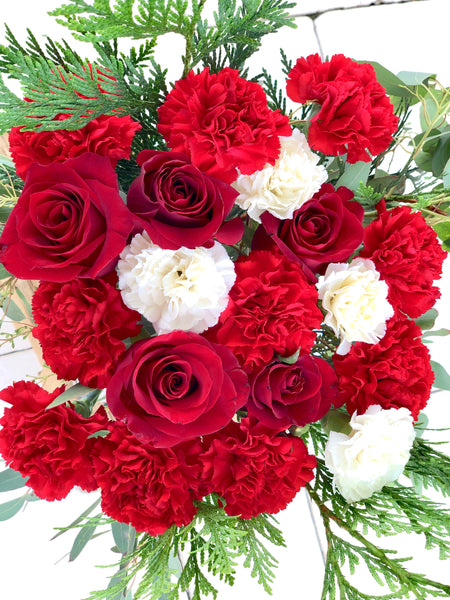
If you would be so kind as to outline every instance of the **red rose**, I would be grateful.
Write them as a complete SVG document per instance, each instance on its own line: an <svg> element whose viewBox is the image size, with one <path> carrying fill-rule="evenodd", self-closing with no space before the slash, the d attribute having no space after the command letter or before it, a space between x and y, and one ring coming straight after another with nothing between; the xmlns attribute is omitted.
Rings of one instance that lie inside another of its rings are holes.
<svg viewBox="0 0 450 600"><path fill-rule="evenodd" d="M428 401L434 377L430 364L429 351L420 339L421 329L407 318L394 318L388 320L386 334L377 344L355 343L347 355L341 356L335 354L333 359L338 381L338 387L341 401L347 403L347 409L350 415L356 410L360 415L364 413L371 404L379 405L384 409L405 407L410 410L415 420Z"/></svg>
<svg viewBox="0 0 450 600"><path fill-rule="evenodd" d="M50 501L63 499L76 484L89 492L97 488L90 459L90 455L95 442L95 438L87 439L94 433L105 428L107 421L104 411L99 411L88 419L83 418L70 407L62 404L46 411L47 406L63 391L64 386L49 393L33 382L19 381L0 392L0 398L12 406L5 409L4 415L0 420L0 453L6 462L25 477L29 477L27 483L40 498Z"/></svg>
<svg viewBox="0 0 450 600"><path fill-rule="evenodd" d="M289 428L291 425L302 426L319 420L330 410L332 403L336 405L337 394L336 377L334 371L324 359L308 355L301 355L294 364L286 364L278 362L269 364L250 377L250 393L247 407L249 416L253 416L266 426L279 431Z"/></svg>
<svg viewBox="0 0 450 600"><path fill-rule="evenodd" d="M288 136L292 133L287 116L282 115L279 110L273 111L268 108L266 95L260 85L241 78L236 70L225 68L216 74L211 74L206 67L201 73L195 74L191 71L186 78L176 82L174 88L168 95L163 105L158 110L159 118L158 129L173 151L186 153L194 165L203 171L228 183L233 182L237 177L237 167L242 174L250 174L263 168L266 163L274 164L279 154L280 147L279 136Z"/></svg>
<svg viewBox="0 0 450 600"><path fill-rule="evenodd" d="M45 361L60 379L73 380L77 379L84 385L94 388L104 388L115 371L116 366L126 349L122 340L137 335L141 329L137 323L141 317L138 313L129 309L124 305L120 292L109 282L101 280L76 279L64 284L41 282L32 299L33 315L36 325L33 330L33 336L39 340Z"/></svg>
<svg viewBox="0 0 450 600"><path fill-rule="evenodd" d="M107 388L107 402L114 416L118 419L125 421L130 430L143 440L152 442L156 447L168 447L201 435L214 432L223 427L231 420L236 410L245 405L248 395L247 377L230 351L226 348L209 342L199 335L191 332L175 331L134 343L119 364Z"/></svg>
<svg viewBox="0 0 450 600"><path fill-rule="evenodd" d="M308 133L308 141L311 148L333 156L347 154L347 162L352 163L359 161L370 162L373 155L377 155L387 149L397 128L398 118L394 114L393 107L385 90L377 81L375 70L367 63L359 64L341 54L335 55L328 61L323 62L317 53L306 58L299 58L289 74L287 85L287 94L293 101L303 103L312 100L321 105L320 111L312 117Z"/></svg>
<svg viewBox="0 0 450 600"><path fill-rule="evenodd" d="M13 127L9 135L9 146L16 168L17 175L24 179L31 164L36 163L42 165L46 165L76 157L88 152L92 152L109 158L113 167L115 167L119 159L129 159L132 141L135 133L142 127L129 116L122 117L102 115L94 119L85 126L78 130L30 131L22 131L20 127ZM64 120L67 115L59 115L57 120Z"/></svg>
<svg viewBox="0 0 450 600"><path fill-rule="evenodd" d="M153 243L163 248L175 250L182 246L192 248L204 245L213 246L213 236L226 243L236 243L243 234L243 223L239 220L240 228L232 239L222 240L219 231L224 224L224 220L233 206L237 193L232 187L222 181L203 173L189 161L186 155L173 152L145 150L137 156L137 163L142 166L140 176L131 184L127 198L127 205L130 211L136 215L139 225L146 230Z"/></svg>
<svg viewBox="0 0 450 600"><path fill-rule="evenodd" d="M118 521L131 524L137 531L157 535L161 534L172 525L183 526L191 522L197 510L192 501L201 498L198 492L200 469L199 457L202 450L199 440L179 444L171 448L155 448L150 444L139 441L121 422L112 422L108 425L111 432L107 437L98 440L93 460L97 482L101 490L103 512Z"/></svg>
<svg viewBox="0 0 450 600"><path fill-rule="evenodd" d="M132 229L132 217L119 194L117 177L108 159L91 153L87 153L63 163L45 166L31 165L23 191L7 222L0 239L0 260L8 271L19 278L61 282L69 281L76 277L97 278L112 271Z"/></svg>
<svg viewBox="0 0 450 600"><path fill-rule="evenodd" d="M226 500L225 510L227 514L250 518L262 513L275 513L286 508L287 504L291 502L301 487L313 479L316 460L314 456L310 456L302 439L290 436L280 436L252 419L243 419L240 423L232 422L225 428L219 432L204 438L205 453L201 456L203 467L203 480L208 492L214 491Z"/></svg>
<svg viewBox="0 0 450 600"><path fill-rule="evenodd" d="M256 232L252 242L252 248L270 248L271 239L286 257L302 265L305 273L310 280L315 280L315 273L323 274L328 264L346 261L363 240L362 222L364 215L364 209L357 201L351 201L353 193L345 187L339 187L336 191L330 183L324 183L314 197L294 212L292 219L280 220L267 212L262 215L261 220L262 224Z"/></svg>
<svg viewBox="0 0 450 600"><path fill-rule="evenodd" d="M364 230L364 249L360 253L361 257L370 258L374 263L381 276L389 286L389 300L393 307L399 309L411 317L416 318L431 308L440 296L440 290L432 283L441 276L443 262L447 254L441 247L437 236L419 212L412 212L411 208L403 206L387 211L383 202L376 207L380 215Z"/></svg>
<svg viewBox="0 0 450 600"><path fill-rule="evenodd" d="M230 292L228 306L219 318L219 323L205 332L207 338L229 347L248 373L272 361L274 354L278 353L282 356L292 356L301 346L302 352L309 353L314 343L316 335L313 330L319 328L322 322L322 314L317 305L318 295L316 288L307 281L300 267L280 254L280 252L252 251L248 257L242 256L235 262L236 280Z"/></svg>

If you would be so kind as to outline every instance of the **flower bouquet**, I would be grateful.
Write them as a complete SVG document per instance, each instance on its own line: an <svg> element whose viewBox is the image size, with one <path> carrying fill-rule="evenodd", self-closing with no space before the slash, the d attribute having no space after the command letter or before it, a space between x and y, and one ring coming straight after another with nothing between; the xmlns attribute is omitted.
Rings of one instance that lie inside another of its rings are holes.
<svg viewBox="0 0 450 600"><path fill-rule="evenodd" d="M448 116L450 93L432 74L405 73L398 77L379 65L359 62L345 56L280 57L285 80L277 83L268 71L250 74L245 62L260 47L263 35L291 25L290 4L281 0L220 2L211 22L202 15L204 2L185 3L159 0L71 0L52 14L96 51L96 58L82 59L69 45L48 39L44 49L31 32L24 48L8 29L8 45L0 47L0 72L21 83L21 96L0 82L0 129L8 133L12 160L2 160L0 213L5 223L0 238L1 288L3 313L20 322L28 303L19 281L32 281L31 324L21 325L11 338L32 335L39 343L51 377L16 382L0 392L6 407L0 422L0 453L8 466L0 475L0 491L28 488L18 499L0 505L1 518L9 518L31 499L62 500L74 486L101 493L101 513L92 515L100 499L64 530L78 529L70 556L76 557L98 530L111 529L119 559L107 589L92 592L89 600L174 599L187 590L195 600L216 595L215 576L232 585L241 562L269 592L276 562L268 547L285 543L273 515L284 509L303 487L322 518L328 546L322 600L370 598L351 582L355 564L365 563L375 581L389 588L380 598L450 597L450 586L414 572L373 542L369 534L425 533L427 548L439 548L441 559L450 556L450 513L422 494L423 487L450 494L450 459L426 441L425 408L433 386L449 390L447 373L431 360L423 339L450 332L433 329L439 277L450 242L449 216L450 156ZM153 54L159 35L178 32L186 41L182 76L172 84ZM420 112L420 133L408 126L411 109ZM119 45L124 37L143 41L125 53Z"/></svg>

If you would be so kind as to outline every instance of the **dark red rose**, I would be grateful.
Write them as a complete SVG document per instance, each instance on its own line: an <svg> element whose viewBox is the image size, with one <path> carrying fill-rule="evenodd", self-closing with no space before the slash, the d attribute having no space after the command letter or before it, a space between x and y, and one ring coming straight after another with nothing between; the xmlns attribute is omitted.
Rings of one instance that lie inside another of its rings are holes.
<svg viewBox="0 0 450 600"><path fill-rule="evenodd" d="M46 410L47 406L63 391L64 387L58 388L51 394L33 382L19 381L0 392L0 398L12 406L5 408L4 416L0 420L0 453L8 465L28 478L27 485L33 489L37 496L48 501L59 500L65 497L76 484L88 492L97 488L90 459L90 455L95 442L95 438L87 439L94 433L105 428L107 421L106 415L102 409L88 419L83 418L72 408L66 405L62 405Z"/></svg>
<svg viewBox="0 0 450 600"><path fill-rule="evenodd" d="M186 155L174 152L144 150L137 156L137 161L141 168L141 175L131 184L127 198L127 207L137 218L137 224L146 230L153 243L163 248L175 250L182 246L192 248L204 245L209 247L213 245L215 237L226 243L236 243L243 235L243 222L239 219L237 225L237 235L229 239L222 240L220 234L225 218L233 207L237 192L230 186L222 181L203 173L191 163Z"/></svg>
<svg viewBox="0 0 450 600"><path fill-rule="evenodd" d="M201 336L191 332L176 331L134 343L119 364L107 388L107 402L114 416L126 423L130 430L143 440L149 441L157 447L169 447L186 440L217 431L230 421L237 409L245 405L248 395L248 385L247 378L233 354L226 348L208 341Z"/></svg>
<svg viewBox="0 0 450 600"><path fill-rule="evenodd" d="M336 375L330 365L323 359L306 354L299 357L294 364L275 362L264 367L249 378L250 388L249 400L247 406L249 416L254 416L264 425L274 430L280 431L288 428L292 425L303 426L321 419L330 409L333 403L336 407L337 396Z"/></svg>
<svg viewBox="0 0 450 600"><path fill-rule="evenodd" d="M288 136L292 133L287 116L282 115L279 110L273 111L268 108L266 95L260 85L241 78L237 71L226 67L216 74L210 74L208 67L198 74L191 71L184 79L177 81L163 104L158 110L159 118L158 129L173 151L186 153L194 165L203 171L228 183L233 182L237 177L239 168L240 173L249 174L261 169L267 163L274 164L279 154L280 147L279 136Z"/></svg>
<svg viewBox="0 0 450 600"><path fill-rule="evenodd" d="M271 241L276 244L283 254L288 258L303 265L303 270L310 280L315 280L315 273L323 274L328 264L346 261L363 240L363 225L364 209L357 201L351 201L353 193L345 187L339 187L336 191L332 184L324 183L314 197L294 212L292 219L280 220L267 212L262 215L261 220L262 224L256 232L252 242L252 249L269 248Z"/></svg>
<svg viewBox="0 0 450 600"><path fill-rule="evenodd" d="M384 409L405 407L410 410L415 420L428 401L434 377L430 364L429 351L420 339L421 329L407 318L394 318L388 320L386 334L377 344L355 343L348 354L341 356L335 354L333 359L338 381L338 387L341 401L346 403L348 412L352 414L355 410L360 414L364 413L370 405L379 405Z"/></svg>
<svg viewBox="0 0 450 600"><path fill-rule="evenodd" d="M112 271L132 229L133 224L131 215L120 196L116 174L108 159L91 153L86 153L81 156L67 161L46 166L31 165L23 191L7 222L0 239L0 260L8 271L20 279L34 279L57 282L66 282L76 277L95 278L105 275Z"/></svg>
<svg viewBox="0 0 450 600"><path fill-rule="evenodd" d="M277 251L252 251L248 257L242 255L235 263L236 281L230 292L228 306L219 318L219 323L205 332L206 337L230 348L246 371L251 372L272 361L274 354L291 357L300 347L302 352L309 353L314 343L316 335L313 330L319 328L322 322L322 314L317 305L318 295L316 288L306 280L301 267L284 257Z"/></svg>
<svg viewBox="0 0 450 600"><path fill-rule="evenodd" d="M84 385L94 388L104 388L113 374L117 364L125 352L126 348L122 340L139 334L140 327L137 323L141 318L140 314L127 308L124 304L120 293L111 282L103 280L76 279L64 284L41 282L32 299L33 315L36 325L33 330L33 336L39 340L45 361L60 379L71 380L77 379Z"/></svg>
<svg viewBox="0 0 450 600"><path fill-rule="evenodd" d="M116 421L109 424L110 434L106 437L98 440L93 460L97 482L101 489L102 511L118 521L131 524L137 531L157 535L161 534L172 525L181 526L187 525L193 518L197 510L192 501L201 498L198 491L201 470L199 460L202 449L199 440L181 443L171 448L156 448L150 444L138 440L123 423Z"/></svg>
<svg viewBox="0 0 450 600"><path fill-rule="evenodd" d="M391 142L399 120L394 114L393 107L385 90L377 81L375 71L372 66L366 63L359 64L341 54L335 55L328 61L323 62L317 53L304 58L299 58L289 74L287 85L287 95L296 102L316 101L321 107L319 112L312 117L308 133L308 141L312 149L334 156L347 154L347 162L352 163L359 161L370 162L373 155L377 155L387 149Z"/></svg>
<svg viewBox="0 0 450 600"><path fill-rule="evenodd" d="M412 212L411 208L403 206L387 211L383 202L377 206L379 216L364 230L364 248L360 253L361 257L370 258L374 263L381 276L387 283L389 287L388 299L393 307L400 310L414 319L433 307L440 295L439 289L432 282L441 276L443 262L447 253L441 248L437 235L419 212Z"/></svg>
<svg viewBox="0 0 450 600"><path fill-rule="evenodd" d="M221 431L204 438L205 451L202 457L204 483L207 493L216 492L226 501L225 510L226 514L250 518L266 512L273 514L285 509L300 489L314 477L313 470L316 466L316 458L309 454L302 439L291 436L279 436L273 431L251 419L245 418L239 424L233 421Z"/></svg>
<svg viewBox="0 0 450 600"><path fill-rule="evenodd" d="M92 152L109 158L114 168L120 158L129 159L132 141L135 133L142 127L128 115L123 117L102 115L94 119L85 126L77 130L66 130L60 129L52 131L22 131L20 127L13 127L9 135L9 143L11 154L15 164L17 175L24 179L31 164L36 163L42 165L46 165L76 157L88 152ZM64 120L67 115L59 115L56 120Z"/></svg>

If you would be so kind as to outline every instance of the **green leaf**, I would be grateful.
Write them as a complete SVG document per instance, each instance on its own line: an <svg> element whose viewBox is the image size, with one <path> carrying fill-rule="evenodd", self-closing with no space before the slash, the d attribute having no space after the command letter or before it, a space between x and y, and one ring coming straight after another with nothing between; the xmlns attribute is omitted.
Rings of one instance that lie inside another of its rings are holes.
<svg viewBox="0 0 450 600"><path fill-rule="evenodd" d="M100 430L96 432L90 435L89 435L87 439L105 438L106 436L110 434L110 431L108 430Z"/></svg>
<svg viewBox="0 0 450 600"><path fill-rule="evenodd" d="M348 188L353 191L357 190L361 184L365 185L370 172L371 164L370 162L367 163L362 161L358 161L347 168L343 174L338 180L335 187L344 186Z"/></svg>
<svg viewBox="0 0 450 600"><path fill-rule="evenodd" d="M13 490L18 489L24 487L28 479L23 477L20 472L16 471L12 469L8 469L0 473L0 492L4 492Z"/></svg>
<svg viewBox="0 0 450 600"><path fill-rule="evenodd" d="M51 402L46 408L46 410L50 409L65 403L70 400L71 401L79 400L86 397L93 392L98 392L98 390L93 389L78 383L77 383L64 391Z"/></svg>
<svg viewBox="0 0 450 600"><path fill-rule="evenodd" d="M425 332L422 339L426 337L426 338L431 337L441 337L446 336L450 334L450 330L445 328L440 328L442 329L431 331L429 331Z"/></svg>
<svg viewBox="0 0 450 600"><path fill-rule="evenodd" d="M434 325L439 313L436 309L432 308L416 319L415 320L416 325L418 325L423 331L432 329Z"/></svg>
<svg viewBox="0 0 450 600"><path fill-rule="evenodd" d="M94 501L95 502L91 505L78 517L68 526L63 528L56 534L50 539L55 539L64 533L65 533L75 527L95 509L101 502L101 498L99 498Z"/></svg>
<svg viewBox="0 0 450 600"><path fill-rule="evenodd" d="M0 521L4 521L9 519L13 517L21 509L25 502L25 496L9 501L0 505Z"/></svg>
<svg viewBox="0 0 450 600"><path fill-rule="evenodd" d="M450 128L447 128L441 135L438 142L437 146L432 154L432 170L433 174L437 177L441 177L447 164L450 159Z"/></svg>
<svg viewBox="0 0 450 600"><path fill-rule="evenodd" d="M3 304L2 308L6 316L13 321L20 322L26 319L25 315L15 302L10 298L6 298Z"/></svg>
<svg viewBox="0 0 450 600"><path fill-rule="evenodd" d="M435 380L433 386L439 389L450 391L450 376L442 365L434 361L430 361L431 366L433 371L435 375Z"/></svg>
<svg viewBox="0 0 450 600"><path fill-rule="evenodd" d="M125 555L131 552L133 549L136 536L136 531L131 525L114 521L111 525L112 532L114 540L121 554Z"/></svg>
<svg viewBox="0 0 450 600"><path fill-rule="evenodd" d="M69 561L74 561L80 554L92 537L97 526L87 525L82 527L76 537L69 555Z"/></svg>
<svg viewBox="0 0 450 600"><path fill-rule="evenodd" d="M6 279L10 277L11 275L1 263L0 264L0 280Z"/></svg>
<svg viewBox="0 0 450 600"><path fill-rule="evenodd" d="M399 97L415 98L412 92L405 84L405 82L396 75L381 65L377 62L369 61L358 61L361 62L369 62L375 70L378 82L384 87L388 95L401 96Z"/></svg>
<svg viewBox="0 0 450 600"><path fill-rule="evenodd" d="M425 82L430 78L436 77L436 73L426 72L402 71L397 74L397 75L400 80L405 84L409 86L414 86L419 85Z"/></svg>
<svg viewBox="0 0 450 600"><path fill-rule="evenodd" d="M442 175L444 187L450 189L450 159L449 159L443 171Z"/></svg>

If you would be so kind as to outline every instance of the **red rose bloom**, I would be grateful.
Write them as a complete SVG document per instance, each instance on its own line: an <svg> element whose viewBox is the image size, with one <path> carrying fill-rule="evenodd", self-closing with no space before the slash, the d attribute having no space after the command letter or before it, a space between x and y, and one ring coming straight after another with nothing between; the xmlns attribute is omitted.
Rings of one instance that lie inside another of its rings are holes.
<svg viewBox="0 0 450 600"><path fill-rule="evenodd" d="M247 407L249 416L254 416L267 427L280 431L288 428L292 425L302 426L319 420L330 410L332 403L336 405L337 393L336 376L334 371L324 359L308 355L301 355L294 364L286 364L278 362L269 364L250 377L250 393Z"/></svg>
<svg viewBox="0 0 450 600"><path fill-rule="evenodd" d="M47 406L63 391L64 386L49 393L33 382L19 381L0 392L0 398L12 406L5 409L4 415L0 420L0 452L7 464L24 476L29 478L27 483L39 497L48 501L59 500L65 497L76 484L88 492L97 488L90 460L90 455L95 442L95 438L87 439L94 433L105 428L107 421L104 411L99 411L88 419L83 418L70 407L62 404L46 411Z"/></svg>
<svg viewBox="0 0 450 600"><path fill-rule="evenodd" d="M203 472L203 480L208 492L217 492L226 502L225 510L226 514L250 518L262 513L276 513L286 508L287 504L291 502L301 487L313 479L316 460L314 456L310 456L302 439L291 436L279 436L253 419L243 419L240 423L232 422L222 431L204 438L205 451L202 456Z"/></svg>
<svg viewBox="0 0 450 600"><path fill-rule="evenodd" d="M13 127L9 135L9 143L11 152L16 168L17 175L24 179L31 164L36 163L42 165L46 165L76 157L88 152L95 153L109 158L113 167L115 167L119 159L129 159L132 141L135 133L142 127L128 115L123 117L102 115L94 119L85 126L78 130L30 131L22 131L20 127ZM67 115L59 115L57 120L64 120Z"/></svg>
<svg viewBox="0 0 450 600"><path fill-rule="evenodd" d="M292 219L280 220L266 211L261 217L262 226L257 229L252 242L252 249L269 249L274 243L287 258L302 265L305 273L314 282L316 273L323 274L328 264L346 261L361 243L363 238L362 222L364 215L364 209L357 201L351 201L353 193L345 187L339 187L336 191L331 184L325 183L313 197L294 212Z"/></svg>
<svg viewBox="0 0 450 600"><path fill-rule="evenodd" d="M199 457L202 451L199 440L179 444L171 448L155 448L150 444L139 441L121 422L112 422L108 425L111 432L107 437L98 440L93 461L97 482L101 490L102 501L101 506L104 513L120 522L129 523L138 531L156 535L161 534L172 525L183 526L191 522L197 510L192 501L201 498L198 492L200 470Z"/></svg>
<svg viewBox="0 0 450 600"><path fill-rule="evenodd" d="M415 420L419 413L426 405L429 398L434 376L431 368L429 351L420 339L421 329L407 318L393 318L388 321L386 333L378 343L373 345L359 342L353 345L349 353L344 356L334 355L334 365L338 380L338 387L341 401L347 403L347 409L350 415L356 410L359 414L363 414L371 404L379 405L384 409L405 407L410 410Z"/></svg>
<svg viewBox="0 0 450 600"><path fill-rule="evenodd" d="M193 248L204 245L210 247L214 244L213 236L226 243L236 243L243 234L243 223L239 218L237 234L231 239L222 239L219 231L223 226L225 218L233 207L237 192L230 186L222 181L203 173L189 161L186 155L173 152L145 150L137 156L137 163L142 166L140 176L131 184L127 198L127 207L137 218L137 224L146 230L153 243L163 248L175 250L183 246Z"/></svg>
<svg viewBox="0 0 450 600"><path fill-rule="evenodd" d="M116 174L107 158L89 152L81 156L67 161L46 166L31 165L22 193L7 222L0 238L0 260L8 271L20 279L35 279L58 282L70 281L76 277L97 278L112 271L132 229L132 217L120 196Z"/></svg>
<svg viewBox="0 0 450 600"><path fill-rule="evenodd" d="M205 333L206 337L230 348L246 371L251 372L272 361L275 353L285 356L292 356L300 347L305 354L310 351L314 343L316 335L313 330L319 328L322 322L322 314L317 305L318 295L316 288L307 281L300 267L283 256L278 252L252 251L248 257L242 256L235 262L236 280L230 292L228 306L220 316L219 323Z"/></svg>
<svg viewBox="0 0 450 600"><path fill-rule="evenodd" d="M143 440L152 442L156 447L169 447L185 440L216 431L225 426L232 418L237 409L245 405L248 395L248 380L233 354L226 348L209 342L201 336L191 332L175 331L134 343L119 364L107 387L107 402L114 416L126 422L130 430Z"/></svg>
<svg viewBox="0 0 450 600"><path fill-rule="evenodd" d="M159 119L158 129L173 151L186 153L194 165L203 171L228 183L233 182L237 177L237 166L242 174L250 174L263 168L266 163L274 164L279 154L280 147L279 136L288 136L292 133L287 116L282 115L279 110L273 111L268 108L266 95L260 85L241 78L237 71L226 67L217 74L210 74L207 67L199 75L191 71L186 78L178 81L162 106L158 109Z"/></svg>
<svg viewBox="0 0 450 600"><path fill-rule="evenodd" d="M394 114L393 107L385 90L377 81L375 70L367 63L359 64L341 54L335 55L328 61L323 62L317 53L306 58L299 58L289 74L287 85L287 95L296 102L316 101L321 107L319 112L312 117L308 133L308 141L312 149L334 156L347 154L347 162L352 163L359 161L371 162L371 155L377 155L387 149L397 128L398 118Z"/></svg>
<svg viewBox="0 0 450 600"><path fill-rule="evenodd" d="M431 309L440 295L439 289L432 282L441 276L443 262L447 253L441 248L437 235L419 212L412 212L411 207L403 206L387 211L383 201L377 208L380 216L364 230L364 249L360 253L361 257L370 258L374 263L381 276L389 286L389 300L393 307L399 309L414 319Z"/></svg>
<svg viewBox="0 0 450 600"><path fill-rule="evenodd" d="M127 308L124 304L120 293L110 282L102 280L84 280L76 279L63 285L49 282L41 282L32 299L33 316L37 326L33 328L33 336L39 340L45 361L60 379L73 380L77 379L84 385L94 388L104 388L113 374L118 363L126 349L122 340L137 335L141 329L137 323L141 317L138 313Z"/></svg>

